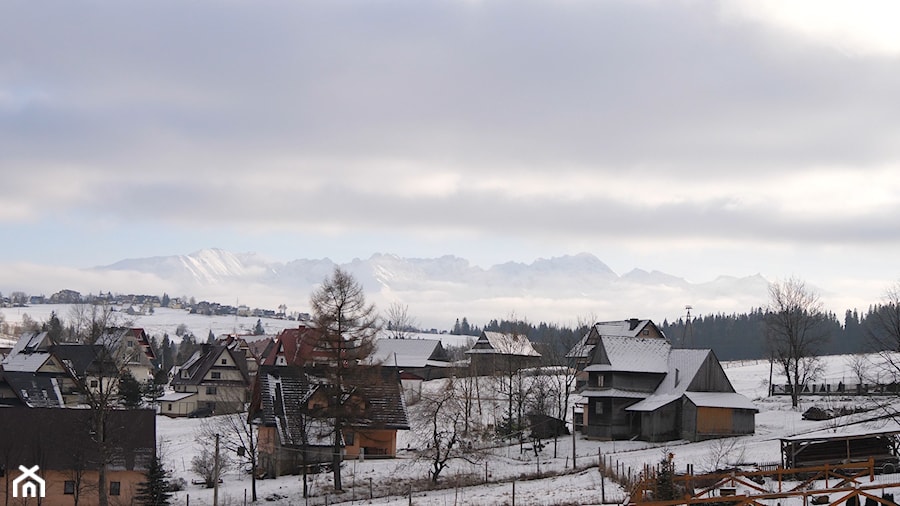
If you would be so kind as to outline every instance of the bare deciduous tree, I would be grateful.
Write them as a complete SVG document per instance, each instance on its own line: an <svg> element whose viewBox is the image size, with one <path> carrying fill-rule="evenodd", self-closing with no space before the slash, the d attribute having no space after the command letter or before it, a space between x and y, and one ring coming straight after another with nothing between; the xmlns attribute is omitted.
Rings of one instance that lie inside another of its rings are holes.
<svg viewBox="0 0 900 506"><path fill-rule="evenodd" d="M417 324L415 320L409 313L408 306L394 301L388 308L385 316L386 324L386 329L390 338L397 339L405 339L409 338L411 333L415 331Z"/></svg>
<svg viewBox="0 0 900 506"><path fill-rule="evenodd" d="M112 346L112 343L106 343L102 340L110 330L132 322L123 320L121 313L114 312L111 306L104 304L76 304L70 310L70 326L75 342L88 347L92 354L90 367L80 370L70 370L77 388L91 412L92 430L100 451L100 461L98 465L98 493L100 506L108 506L109 502L106 471L112 457L107 442L110 437L111 428L107 426L108 414L118 406L119 400L117 387L119 380L127 370L125 366L132 357L128 354L138 352L138 350Z"/></svg>
<svg viewBox="0 0 900 506"><path fill-rule="evenodd" d="M251 477L251 497L254 503L257 499L256 479L257 475L258 453L256 434L256 428L246 419L246 413L233 413L207 418L199 429L199 438L213 444L217 433L220 437L220 452L224 452L228 455L229 459L249 465Z"/></svg>
<svg viewBox="0 0 900 506"><path fill-rule="evenodd" d="M896 282L886 290L881 303L877 305L866 320L867 325L866 332L870 345L881 357L889 375L893 377L900 376L900 336L900 282Z"/></svg>
<svg viewBox="0 0 900 506"><path fill-rule="evenodd" d="M479 452L465 439L465 428L468 422L465 418L458 391L452 379L440 390L423 396L421 401L416 407L418 419L424 422L416 425L416 436L420 447L417 458L429 462L429 478L433 483L437 483L441 474L450 464L453 459L461 459L471 463L478 462Z"/></svg>
<svg viewBox="0 0 900 506"><path fill-rule="evenodd" d="M767 343L774 362L779 365L787 380L793 407L799 406L799 397L803 388L814 380L820 369L818 354L829 338L825 315L818 294L808 288L804 282L796 278L790 278L784 281L771 283L769 287L770 299L766 314Z"/></svg>

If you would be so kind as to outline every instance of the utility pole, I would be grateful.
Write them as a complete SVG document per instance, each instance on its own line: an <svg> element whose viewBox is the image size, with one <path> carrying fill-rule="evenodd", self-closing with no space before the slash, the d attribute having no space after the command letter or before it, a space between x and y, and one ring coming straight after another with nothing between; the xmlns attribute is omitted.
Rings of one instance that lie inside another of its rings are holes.
<svg viewBox="0 0 900 506"><path fill-rule="evenodd" d="M576 468L576 417L575 406L573 405L572 409L573 417L572 421L573 425L572 434L572 454L573 470L577 469Z"/></svg>
<svg viewBox="0 0 900 506"><path fill-rule="evenodd" d="M220 466L219 457L220 459L219 450L219 445L220 435L217 433L215 436L215 445L214 478L213 502L213 506L218 506L218 498L219 480Z"/></svg>

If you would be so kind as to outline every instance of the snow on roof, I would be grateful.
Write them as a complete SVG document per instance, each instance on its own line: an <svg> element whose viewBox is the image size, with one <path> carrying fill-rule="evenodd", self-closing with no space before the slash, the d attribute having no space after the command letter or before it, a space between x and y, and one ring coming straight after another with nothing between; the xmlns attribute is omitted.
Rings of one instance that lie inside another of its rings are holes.
<svg viewBox="0 0 900 506"><path fill-rule="evenodd" d="M171 392L162 396L157 400L160 402L174 402L182 400L198 394L195 392Z"/></svg>
<svg viewBox="0 0 900 506"><path fill-rule="evenodd" d="M669 353L668 368L668 373L658 387L655 393L660 394L680 394L686 391L710 353L710 349L674 349Z"/></svg>
<svg viewBox="0 0 900 506"><path fill-rule="evenodd" d="M674 401L681 399L682 395L680 394L654 394L641 401L626 408L625 409L626 411L651 412Z"/></svg>
<svg viewBox="0 0 900 506"><path fill-rule="evenodd" d="M630 320L599 322L593 326L600 336L609 337L637 337L651 320L644 320L632 319Z"/></svg>
<svg viewBox="0 0 900 506"><path fill-rule="evenodd" d="M657 338L623 337L608 337L604 336L597 346L603 348L610 363L593 363L584 369L589 372L605 371L628 372L663 373L668 372L668 359L671 346L668 340ZM596 350L593 359L598 359Z"/></svg>
<svg viewBox="0 0 900 506"><path fill-rule="evenodd" d="M479 339L467 353L486 354L496 354L522 356L540 357L540 355L533 347L527 336L489 331L484 331Z"/></svg>
<svg viewBox="0 0 900 506"><path fill-rule="evenodd" d="M449 363L430 360L441 345L441 340L425 339L378 339L375 343L375 349L369 358L372 363L380 363L386 366L395 366L403 368L409 368L431 366L448 366Z"/></svg>
<svg viewBox="0 0 900 506"><path fill-rule="evenodd" d="M752 410L759 411L755 405L746 397L738 393L716 392L686 392L685 396L698 407L715 407Z"/></svg>
<svg viewBox="0 0 900 506"><path fill-rule="evenodd" d="M2 363L2 370L16 372L37 372L50 357L50 353L46 352L36 352L34 353L17 353L19 354L10 353Z"/></svg>
<svg viewBox="0 0 900 506"><path fill-rule="evenodd" d="M593 397L610 398L626 398L643 399L648 397L649 393L636 391L612 388L597 390L585 390L581 392L580 396L587 398Z"/></svg>
<svg viewBox="0 0 900 506"><path fill-rule="evenodd" d="M840 432L835 432L834 427L780 438L785 441L801 441L840 438L855 438L865 436L869 436L892 435L900 432L900 423L885 417L876 422L868 421L857 424L842 426Z"/></svg>

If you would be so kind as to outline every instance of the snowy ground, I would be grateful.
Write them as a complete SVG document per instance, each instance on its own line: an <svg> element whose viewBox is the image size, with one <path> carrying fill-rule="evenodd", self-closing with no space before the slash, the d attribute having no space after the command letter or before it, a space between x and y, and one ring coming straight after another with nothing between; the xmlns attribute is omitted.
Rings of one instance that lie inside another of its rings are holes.
<svg viewBox="0 0 900 506"><path fill-rule="evenodd" d="M291 476L256 482L260 501L275 505L333 504L358 504L439 506L473 504L489 506L511 504L515 486L515 505L551 505L600 504L604 498L601 489L605 488L605 503L615 503L624 499L624 492L607 480L602 488L597 466L598 454L606 455L618 469L637 471L644 466L657 464L666 452L673 452L677 469L682 471L689 462L698 473L724 464L776 462L780 460L779 438L821 430L840 432L848 429L842 426L880 412L842 417L833 421L818 422L801 420L802 411L814 405L829 408L838 404L856 406L871 402L859 397L803 398L800 409L791 408L788 396L766 398L770 374L769 361L724 362L725 370L736 390L755 402L760 411L756 417L756 434L745 437L697 443L681 441L658 444L636 441L599 442L575 439L576 471L572 470L572 438L560 438L556 444L549 442L538 460L532 452L520 453L518 445L494 449L486 465L455 462L442 476L443 490L426 490L427 464L414 461L410 452L401 451L398 459L345 462L342 473L346 491L338 495L331 492L331 474L313 475L310 480L314 497L308 501L302 498L302 484L299 477ZM198 477L190 472L191 459L200 452L203 443L197 438L198 427L206 421L194 419L171 419L160 416L157 420L157 432L167 467L188 483L187 488L176 495L176 504L212 505L213 491L190 483ZM134 323L152 334L167 332L172 336L178 324L183 323L200 338L211 330L217 334L252 329L257 318L208 317L175 310L161 309L152 316L142 317ZM248 474L233 470L225 474L219 497L220 505L242 505L246 493L249 500L251 483ZM824 369L820 381L853 383L855 358L850 355L823 358ZM3 308L2 312L8 322L17 322L25 312L36 321L45 321L53 308L65 318L64 308L47 305L27 308ZM296 326L296 322L262 319L268 334L275 334L283 328ZM397 448L415 447L411 432L401 431ZM884 428L884 421L863 426L873 430ZM877 480L900 481L900 476L879 476ZM880 368L869 364L866 371L874 376ZM489 484L468 486L464 483L484 483L486 473ZM775 370L774 382L783 382ZM542 479L531 479L538 475L538 466ZM414 490L411 502L409 496L410 488ZM377 498L369 500L370 491ZM793 503L781 501L783 506Z"/></svg>
<svg viewBox="0 0 900 506"><path fill-rule="evenodd" d="M723 363L736 389L753 400L761 410L756 419L756 434L745 437L695 443L680 441L658 444L639 441L596 442L577 438L575 442L577 471L572 472L572 438L560 438L556 444L549 442L538 460L532 452L520 453L518 445L495 449L487 463L488 485L455 486L468 480L484 482L485 466L456 461L442 479L445 489L424 491L428 464L415 461L403 451L398 459L345 462L342 475L346 491L341 494L330 493L331 474L316 475L311 481L314 497L308 502L302 498L300 477L285 477L257 482L259 499L280 505L323 504L350 504L409 505L409 488L414 488L411 504L440 506L465 504L492 505L512 504L513 486L516 505L556 505L601 504L604 488L606 504L624 500L624 492L608 480L602 486L597 466L599 452L605 455L623 471L630 468L635 472L644 466L657 464L666 452L674 453L678 471L691 463L697 473L727 464L779 462L780 458L779 438L820 430L845 430L837 425L851 423L868 415L856 415L833 421L818 422L801 420L802 411L815 404L825 407L837 403L857 405L867 402L860 398L845 397L837 400L805 398L800 409L791 409L789 397L766 398L769 366L765 360ZM200 450L193 434L200 420L171 420L160 416L158 426L159 438L168 449L168 460L175 473L190 482L194 477L189 470L191 456ZM249 477L233 471L226 476L220 492L220 504L243 504L244 492L251 490ZM212 504L212 491L196 484L178 495L178 501L197 505ZM845 372L848 357L826 357L826 375L830 378L840 378ZM409 432L401 432L398 447L404 449L412 436ZM884 422L867 425L873 430L883 428ZM898 477L877 477L878 480L900 481ZM375 499L369 499L370 487ZM537 479L539 465L542 478Z"/></svg>

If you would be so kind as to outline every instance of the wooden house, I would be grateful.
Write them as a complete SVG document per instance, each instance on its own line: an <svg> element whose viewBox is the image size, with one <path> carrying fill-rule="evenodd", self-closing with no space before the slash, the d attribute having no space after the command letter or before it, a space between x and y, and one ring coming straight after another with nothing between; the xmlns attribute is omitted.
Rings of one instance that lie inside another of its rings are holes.
<svg viewBox="0 0 900 506"><path fill-rule="evenodd" d="M258 444L261 469L269 476L300 473L303 465L311 466L331 462L333 447L333 421L328 415L329 384L321 377L315 377L313 370L297 366L262 366L255 381L248 417L258 428ZM391 458L396 456L397 430L409 430L409 422L398 379L394 373L376 367L360 366L370 373L368 380L346 387L342 402L354 411L343 431L342 458Z"/></svg>
<svg viewBox="0 0 900 506"><path fill-rule="evenodd" d="M605 336L592 329L592 341L584 340L591 347L588 361L583 370L588 379L579 391L583 398L583 434L588 437L602 439L627 439L638 438L651 441L662 441L678 439L697 440L754 433L756 408L747 398L735 392L712 350L673 350L668 340L661 336Z"/></svg>
<svg viewBox="0 0 900 506"><path fill-rule="evenodd" d="M465 352L470 360L470 374L477 375L491 375L499 373L506 373L538 366L540 362L541 356L534 348L527 336L519 334L484 331L470 349Z"/></svg>

